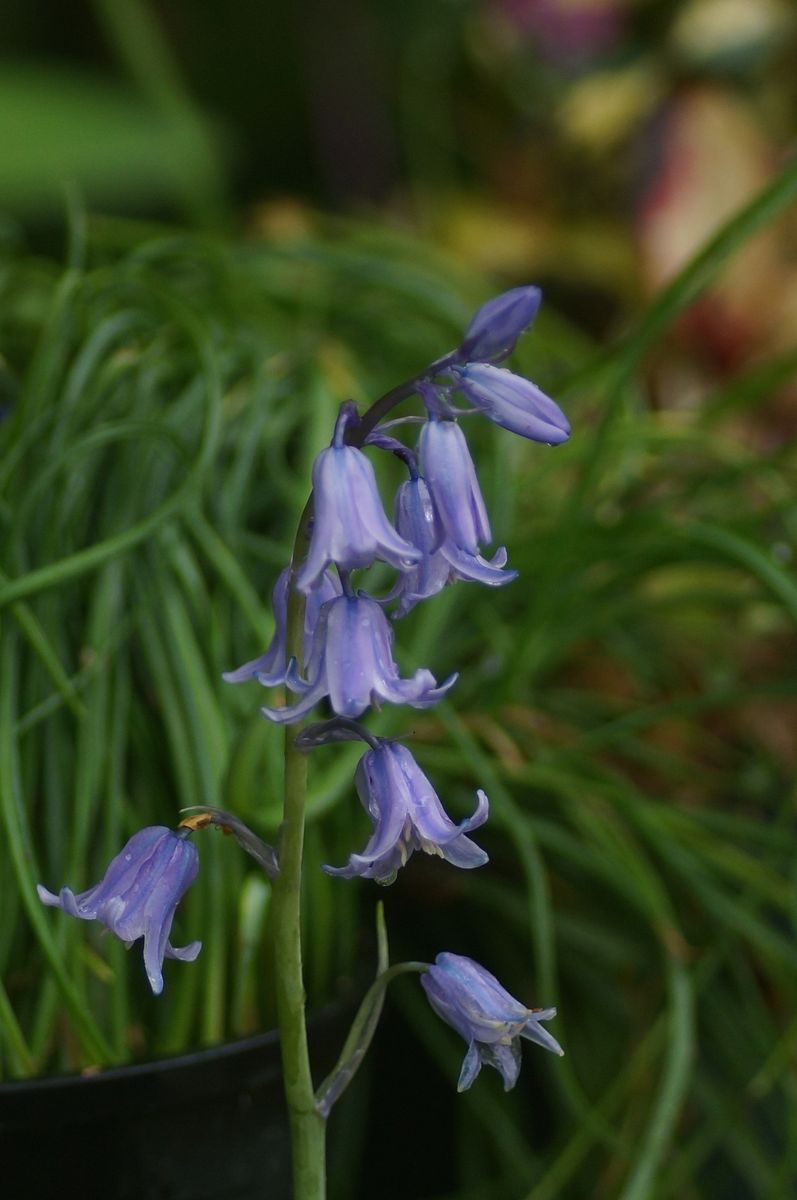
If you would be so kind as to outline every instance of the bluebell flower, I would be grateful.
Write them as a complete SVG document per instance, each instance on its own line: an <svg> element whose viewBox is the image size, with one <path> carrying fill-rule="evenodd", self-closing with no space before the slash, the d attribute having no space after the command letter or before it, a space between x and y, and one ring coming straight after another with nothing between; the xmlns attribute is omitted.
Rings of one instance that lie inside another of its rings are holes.
<svg viewBox="0 0 797 1200"><path fill-rule="evenodd" d="M499 586L510 582L518 576L516 571L504 569L507 559L505 548L499 548L491 560L467 552L456 545L441 527L428 487L424 479L417 475L401 484L397 494L395 522L398 532L422 552L420 561L402 574L387 599L399 599L395 615L404 616L420 601L438 593L444 586L457 580Z"/></svg>
<svg viewBox="0 0 797 1200"><path fill-rule="evenodd" d="M223 679L229 683L247 682L255 678L264 686L279 686L285 682L288 667L287 646L287 615L291 568L286 568L280 574L271 594L275 625L274 635L264 654L234 670L223 674ZM328 600L342 593L338 576L327 569L321 576L317 586L310 591L305 604L304 629L304 652L302 666L306 666L311 648L314 631L322 605Z"/></svg>
<svg viewBox="0 0 797 1200"><path fill-rule="evenodd" d="M559 1055L564 1053L558 1042L540 1023L556 1016L556 1008L528 1009L506 991L489 971L468 957L443 952L437 955L435 962L421 978L421 983L434 1010L467 1041L468 1049L458 1082L458 1092L471 1087L483 1064L491 1065L501 1074L506 1092L516 1084L520 1068L520 1038L528 1039Z"/></svg>
<svg viewBox="0 0 797 1200"><path fill-rule="evenodd" d="M276 723L289 723L299 720L327 695L334 713L346 717L358 717L370 705L377 705L381 701L424 708L435 704L455 682L455 674L439 686L429 670L420 669L409 679L401 679L392 655L393 632L380 605L365 594L338 596L323 605L316 627L305 679L301 677L294 664L287 677L287 686L301 697L294 705L282 708L262 708L264 715Z"/></svg>
<svg viewBox="0 0 797 1200"><path fill-rule="evenodd" d="M478 803L474 815L457 825L447 816L432 785L407 748L399 743L375 738L372 748L365 753L358 764L355 780L361 802L374 823L374 832L361 854L351 854L347 866L323 868L330 874L348 878L360 876L389 884L416 849L441 857L456 866L467 869L479 867L488 861L488 855L465 835L482 825L488 817L488 801L484 791L478 791Z"/></svg>
<svg viewBox="0 0 797 1200"><path fill-rule="evenodd" d="M169 936L177 905L196 876L199 866L197 849L188 839L188 830L175 832L165 827L146 827L133 836L110 864L100 883L77 895L65 886L57 896L38 884L38 896L45 905L60 908L70 915L86 920L98 920L129 946L142 937L145 970L153 993L160 994L163 988L162 965L165 957L192 962L200 952L202 943L197 940L182 948L171 946Z"/></svg>
<svg viewBox="0 0 797 1200"><path fill-rule="evenodd" d="M456 388L478 409L495 424L521 436L538 442L555 445L565 442L570 436L569 422L557 404L530 381L505 369L485 363L471 362L464 366L451 368Z"/></svg>
<svg viewBox="0 0 797 1200"><path fill-rule="evenodd" d="M312 470L314 512L310 544L307 557L296 577L296 586L305 593L316 585L326 567L331 563L346 571L370 566L377 557L402 570L416 561L419 553L395 532L384 512L372 464L362 451L344 443L346 423L350 416L345 404L337 423L332 444L317 456Z"/></svg>
<svg viewBox="0 0 797 1200"><path fill-rule="evenodd" d="M539 288L532 286L524 286L509 290L493 298L480 307L471 319L458 352L458 357L465 362L502 362L513 350L518 338L532 323L540 305L542 294Z"/></svg>
<svg viewBox="0 0 797 1200"><path fill-rule="evenodd" d="M422 427L419 446L422 472L427 484L442 529L450 543L472 556L478 556L480 543L490 542L492 537L486 508L464 434L455 421L430 419Z"/></svg>

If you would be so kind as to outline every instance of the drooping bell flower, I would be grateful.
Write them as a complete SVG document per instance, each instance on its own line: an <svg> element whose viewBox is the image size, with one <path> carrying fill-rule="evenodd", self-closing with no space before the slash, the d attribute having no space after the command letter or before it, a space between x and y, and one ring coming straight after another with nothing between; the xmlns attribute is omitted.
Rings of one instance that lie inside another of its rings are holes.
<svg viewBox="0 0 797 1200"><path fill-rule="evenodd" d="M315 587L323 572L332 563L346 571L370 566L378 557L401 570L418 560L418 552L396 533L384 512L373 467L364 452L344 442L346 424L352 419L350 408L344 404L337 422L332 444L317 456L313 469L314 513L310 544L307 557L296 577L296 587L305 593Z"/></svg>
<svg viewBox="0 0 797 1200"><path fill-rule="evenodd" d="M333 711L341 717L358 717L370 705L386 702L426 709L437 702L453 684L457 676L453 675L439 686L430 671L421 668L409 679L402 679L392 654L393 631L380 605L362 592L356 595L344 594L323 604L316 628L305 680L294 667L288 671L286 683L291 690L300 694L300 699L293 705L282 708L263 707L262 711L267 718L278 723L289 723L302 719L323 697L328 697Z"/></svg>
<svg viewBox="0 0 797 1200"><path fill-rule="evenodd" d="M188 839L190 829L173 831L165 827L146 827L133 836L110 864L100 883L77 895L65 886L57 896L38 884L38 896L45 905L60 908L69 915L86 920L98 920L129 946L143 936L143 954L146 973L153 993L160 994L163 988L162 965L165 957L193 962L201 950L202 941L195 941L182 948L172 947L169 937L177 905L196 876L199 866L197 849Z"/></svg>
<svg viewBox="0 0 797 1200"><path fill-rule="evenodd" d="M234 670L223 674L223 679L229 683L247 682L255 678L264 686L279 686L285 682L288 667L287 644L287 618L291 568L285 568L280 574L272 592L272 601L275 629L271 642L264 654ZM302 667L306 666L310 653L314 631L322 605L328 600L341 593L341 586L337 575L329 570L324 570L318 583L308 594L305 606L304 625L304 650Z"/></svg>
<svg viewBox="0 0 797 1200"><path fill-rule="evenodd" d="M486 508L464 434L457 423L452 420L430 419L423 424L419 442L421 469L429 490L440 525L445 535L456 547L475 557L479 554L479 543L490 542L492 537Z"/></svg>
<svg viewBox="0 0 797 1200"><path fill-rule="evenodd" d="M417 474L399 486L396 501L395 527L403 537L421 551L422 556L418 563L402 573L388 598L399 600L395 615L403 616L422 600L438 593L447 584L457 581L475 582L494 587L508 583L518 576L516 571L504 569L507 559L505 548L499 548L491 561L470 553L458 547L444 531L437 516L429 489L424 479Z"/></svg>
<svg viewBox="0 0 797 1200"><path fill-rule="evenodd" d="M466 869L479 867L488 861L488 855L465 835L485 823L488 815L488 801L484 792L479 789L476 812L458 825L447 816L432 785L407 748L399 743L377 738L358 764L355 780L361 802L374 823L373 834L362 852L352 854L346 867L324 867L329 874L349 878L359 876L390 884L415 850L442 857L454 865Z"/></svg>
<svg viewBox="0 0 797 1200"><path fill-rule="evenodd" d="M450 369L456 388L478 409L495 424L530 440L553 445L564 443L570 436L569 422L557 404L530 381L507 370L484 362L471 362L463 366Z"/></svg>
<svg viewBox="0 0 797 1200"><path fill-rule="evenodd" d="M500 362L510 355L519 337L532 324L540 305L542 294L539 288L530 285L512 289L493 298L481 306L471 319L458 352L460 360L466 362Z"/></svg>
<svg viewBox="0 0 797 1200"><path fill-rule="evenodd" d="M564 1053L558 1042L540 1023L555 1018L556 1008L528 1009L506 991L489 971L468 957L445 952L437 955L435 962L421 977L421 983L434 1010L467 1041L468 1049L458 1082L458 1092L471 1087L484 1063L493 1067L502 1075L505 1092L517 1083L521 1062L520 1038L528 1039L559 1055Z"/></svg>

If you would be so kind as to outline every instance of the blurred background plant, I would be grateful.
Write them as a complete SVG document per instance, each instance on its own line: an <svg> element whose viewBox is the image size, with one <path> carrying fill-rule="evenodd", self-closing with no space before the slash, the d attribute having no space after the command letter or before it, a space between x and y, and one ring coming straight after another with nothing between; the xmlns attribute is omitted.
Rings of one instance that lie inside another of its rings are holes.
<svg viewBox="0 0 797 1200"><path fill-rule="evenodd" d="M353 1093L347 1131L362 1142L362 1176L412 1143L413 1175L380 1176L383 1196L548 1200L558 1197L793 1197L797 1180L795 800L795 311L797 307L793 163L795 10L783 0L491 0L391 5L384 0L278 5L96 0L76 12L44 1L7 10L0 76L0 481L2 680L0 691L0 1025L5 1078L132 1060L238 1035L270 1025L268 887L223 837L202 840L203 870L177 921L180 937L205 940L196 965L169 971L164 998L148 997L139 962L80 923L54 920L35 900L34 884L88 886L133 830L196 802L231 809L272 839L279 819L280 734L259 718L257 690L223 688L219 673L259 651L271 635L270 588L287 555L315 455L343 398L365 402L455 344L474 306L502 285L542 283L547 301L516 362L567 409L573 442L549 454L483 430L476 452L495 528L522 580L498 593L452 588L401 623L404 661L464 671L449 704L413 720L417 749L452 814L470 812L477 785L491 795L490 872L463 879L418 856L385 896L394 957L431 958L442 946L489 963L512 993L531 1003L559 1004L563 1062L528 1058L514 1094L487 1077L463 1098L452 1094L461 1050L406 984L376 1045L369 1119L364 1085ZM355 754L339 747L314 773L307 880L308 990L317 1005L347 992L370 966L373 887L332 882L316 865L343 862L364 831L351 783ZM336 1182L340 1196L369 1193L354 1177Z"/></svg>

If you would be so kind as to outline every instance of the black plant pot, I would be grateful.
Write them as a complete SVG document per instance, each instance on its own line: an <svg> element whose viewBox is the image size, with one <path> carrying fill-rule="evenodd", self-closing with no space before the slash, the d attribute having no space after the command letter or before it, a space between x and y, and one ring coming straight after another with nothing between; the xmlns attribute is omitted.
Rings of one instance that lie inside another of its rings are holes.
<svg viewBox="0 0 797 1200"><path fill-rule="evenodd" d="M47 1200L75 1196L83 1200L246 1200L288 1200L290 1194L290 1149L283 1093L278 1033L269 1033L170 1059L106 1070L91 1076L63 1076L0 1085L0 1174L3 1196L11 1200ZM347 1023L339 1007L314 1017L310 1030L311 1050L320 1078L335 1062Z"/></svg>

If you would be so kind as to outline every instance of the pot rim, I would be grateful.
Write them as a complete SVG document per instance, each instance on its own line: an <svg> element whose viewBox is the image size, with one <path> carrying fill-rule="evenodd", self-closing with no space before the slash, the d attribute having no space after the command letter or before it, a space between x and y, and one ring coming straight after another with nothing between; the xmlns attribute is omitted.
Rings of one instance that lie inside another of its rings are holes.
<svg viewBox="0 0 797 1200"><path fill-rule="evenodd" d="M178 1054L168 1054L143 1061L104 1067L89 1067L77 1072L57 1073L12 1080L0 1081L0 1101L21 1092L30 1096L38 1091L54 1092L112 1083L122 1080L144 1079L161 1074L184 1071L216 1063L232 1062L237 1057L244 1058L258 1051L277 1050L280 1044L280 1034L277 1028L239 1038L231 1039L210 1046L200 1047ZM315 1033L323 1037L324 1030L340 1025L342 1016L351 1010L351 999L347 1004L339 1000L325 1005L309 1014L308 1031L311 1037Z"/></svg>

